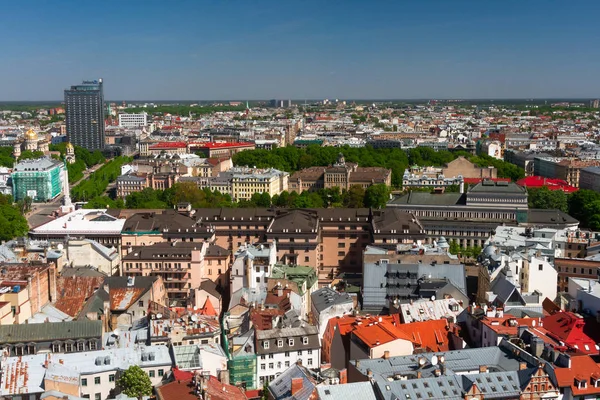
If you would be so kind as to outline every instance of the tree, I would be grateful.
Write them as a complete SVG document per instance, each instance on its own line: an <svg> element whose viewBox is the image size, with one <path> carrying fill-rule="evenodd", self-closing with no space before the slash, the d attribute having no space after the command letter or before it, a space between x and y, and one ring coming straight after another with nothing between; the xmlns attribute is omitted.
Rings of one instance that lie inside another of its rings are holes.
<svg viewBox="0 0 600 400"><path fill-rule="evenodd" d="M528 189L528 202L530 208L541 209L558 209L564 212L568 212L568 202L567 195L561 190L550 191L546 186L541 188L532 188Z"/></svg>
<svg viewBox="0 0 600 400"><path fill-rule="evenodd" d="M587 217L586 223L587 227L595 231L600 231L600 200L596 200L584 206L584 211Z"/></svg>
<svg viewBox="0 0 600 400"><path fill-rule="evenodd" d="M586 210L586 206L600 200L600 193L590 190L582 189L569 195L568 204L568 214L580 221L582 227L588 227L588 223L594 215L589 214L590 209Z"/></svg>
<svg viewBox="0 0 600 400"><path fill-rule="evenodd" d="M123 393L130 397L141 399L144 396L150 396L152 393L152 384L148 375L137 365L132 365L126 370L122 374L117 383Z"/></svg>
<svg viewBox="0 0 600 400"><path fill-rule="evenodd" d="M44 156L44 153L40 151L35 151L27 150L22 152L19 158L19 161L29 159L36 159Z"/></svg>
<svg viewBox="0 0 600 400"><path fill-rule="evenodd" d="M365 189L359 185L352 185L349 190L344 192L342 196L344 206L350 208L360 208L364 206Z"/></svg>
<svg viewBox="0 0 600 400"><path fill-rule="evenodd" d="M451 240L449 248L449 252L454 255L458 254L460 251L460 247L457 241L455 240Z"/></svg>
<svg viewBox="0 0 600 400"><path fill-rule="evenodd" d="M16 237L25 236L29 229L28 223L17 206L12 206L12 196L8 195L0 195L0 241L5 241L13 239ZM24 211L27 208L29 203L27 199L22 202L21 206Z"/></svg>
<svg viewBox="0 0 600 400"><path fill-rule="evenodd" d="M384 208L389 200L390 190L386 185L382 184L376 184L368 187L365 192L364 200L364 204L366 207L377 208L377 209Z"/></svg>

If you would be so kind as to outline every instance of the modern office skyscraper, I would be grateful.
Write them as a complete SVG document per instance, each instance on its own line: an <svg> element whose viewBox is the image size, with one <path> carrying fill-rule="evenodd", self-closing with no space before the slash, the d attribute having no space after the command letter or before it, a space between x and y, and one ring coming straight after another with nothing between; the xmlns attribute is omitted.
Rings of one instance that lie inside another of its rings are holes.
<svg viewBox="0 0 600 400"><path fill-rule="evenodd" d="M67 136L70 143L83 147L89 150L103 150L105 143L104 106L103 87L103 83L102 79L88 81L83 81L81 85L75 85L64 91Z"/></svg>

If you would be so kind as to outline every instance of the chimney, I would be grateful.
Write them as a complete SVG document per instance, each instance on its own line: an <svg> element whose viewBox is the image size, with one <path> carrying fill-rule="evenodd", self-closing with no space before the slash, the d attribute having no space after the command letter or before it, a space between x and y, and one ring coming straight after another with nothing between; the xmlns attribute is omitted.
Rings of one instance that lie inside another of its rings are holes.
<svg viewBox="0 0 600 400"><path fill-rule="evenodd" d="M299 377L301 378L292 378L291 387L291 395L294 396L303 388L303 378Z"/></svg>
<svg viewBox="0 0 600 400"><path fill-rule="evenodd" d="M373 376L373 374L371 369L367 369L367 376L370 380Z"/></svg>
<svg viewBox="0 0 600 400"><path fill-rule="evenodd" d="M390 355L390 352L386 350L385 352L384 350L383 359L385 360L389 359Z"/></svg>
<svg viewBox="0 0 600 400"><path fill-rule="evenodd" d="M339 384L344 384L348 383L347 380L347 369L343 368L345 369L340 370L339 373Z"/></svg>
<svg viewBox="0 0 600 400"><path fill-rule="evenodd" d="M230 383L230 381L229 370L225 369L226 370L222 370L218 371L219 379L219 380L222 384L229 385Z"/></svg>
<svg viewBox="0 0 600 400"><path fill-rule="evenodd" d="M519 370L523 370L527 369L527 363L525 362L520 362L519 365Z"/></svg>
<svg viewBox="0 0 600 400"><path fill-rule="evenodd" d="M331 363L322 363L320 368L322 372L323 371L327 369L331 368Z"/></svg>
<svg viewBox="0 0 600 400"><path fill-rule="evenodd" d="M487 371L487 366L485 365L480 365L479 368L479 373L486 373Z"/></svg>
<svg viewBox="0 0 600 400"><path fill-rule="evenodd" d="M423 371L419 370L417 372L417 379L421 379L422 377L422 372Z"/></svg>
<svg viewBox="0 0 600 400"><path fill-rule="evenodd" d="M359 368L360 366L360 360L355 360L355 364L356 368Z"/></svg>

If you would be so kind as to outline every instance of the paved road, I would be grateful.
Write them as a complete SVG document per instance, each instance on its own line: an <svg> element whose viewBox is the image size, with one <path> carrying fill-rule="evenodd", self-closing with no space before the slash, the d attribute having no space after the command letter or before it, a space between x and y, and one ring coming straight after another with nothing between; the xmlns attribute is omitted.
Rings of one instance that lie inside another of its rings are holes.
<svg viewBox="0 0 600 400"><path fill-rule="evenodd" d="M63 196L62 194L50 202L46 203L34 203L32 206L32 210L25 216L29 224L30 228L40 225L53 219L52 214L53 212L57 211L62 203ZM72 188L82 181L88 178L90 174L96 171L102 164L93 167L85 171L82 179L70 185L70 188Z"/></svg>

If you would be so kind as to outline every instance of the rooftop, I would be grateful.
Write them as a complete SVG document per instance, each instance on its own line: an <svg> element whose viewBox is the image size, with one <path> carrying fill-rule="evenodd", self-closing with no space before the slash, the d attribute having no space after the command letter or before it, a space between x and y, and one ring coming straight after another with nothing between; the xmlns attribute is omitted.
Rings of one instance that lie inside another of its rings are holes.
<svg viewBox="0 0 600 400"><path fill-rule="evenodd" d="M2 372L0 386L0 395L7 396L23 393L44 393L44 377L51 369L46 370L44 363L49 359L55 378L78 382L81 375L87 375L110 371L123 370L132 365L138 365L144 368L151 367L163 367L167 370L171 368L172 361L167 346L162 345L150 346L152 347L141 346L134 348L117 348L108 350L90 351L81 353L45 354L5 358L2 365Z"/></svg>
<svg viewBox="0 0 600 400"><path fill-rule="evenodd" d="M125 219L118 219L106 213L106 209L81 209L50 221L32 229L33 233L42 235L48 234L74 235L79 234L104 234L119 235L125 222Z"/></svg>

